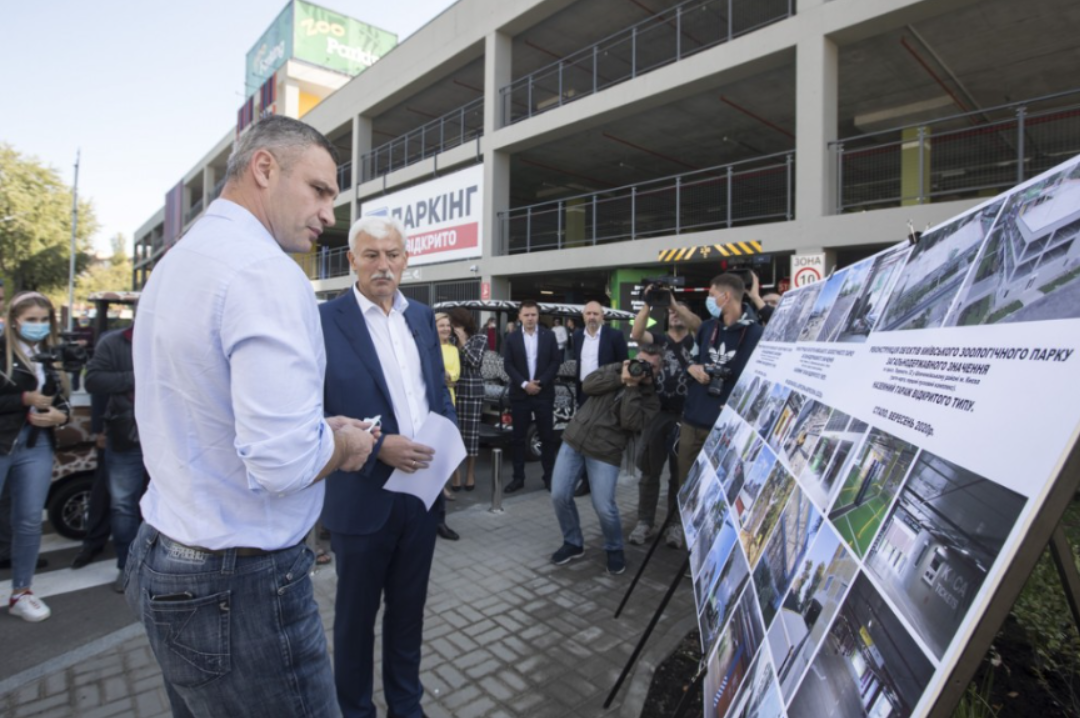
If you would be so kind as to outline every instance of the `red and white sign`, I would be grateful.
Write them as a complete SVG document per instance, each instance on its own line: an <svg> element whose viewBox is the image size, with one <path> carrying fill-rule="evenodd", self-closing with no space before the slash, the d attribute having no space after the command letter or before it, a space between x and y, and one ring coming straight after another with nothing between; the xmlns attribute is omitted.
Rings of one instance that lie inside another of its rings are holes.
<svg viewBox="0 0 1080 718"><path fill-rule="evenodd" d="M407 240L410 266L477 258L482 255L483 219L483 166L477 165L394 193L366 201L361 205L361 217L380 216L393 216L404 224L408 235Z"/></svg>
<svg viewBox="0 0 1080 718"><path fill-rule="evenodd" d="M796 254L791 257L791 265L792 287L798 288L821 280L825 273L825 266L826 258L824 254Z"/></svg>
<svg viewBox="0 0 1080 718"><path fill-rule="evenodd" d="M491 300L491 286L490 282L482 282L481 285L481 292L480 292L482 300Z"/></svg>

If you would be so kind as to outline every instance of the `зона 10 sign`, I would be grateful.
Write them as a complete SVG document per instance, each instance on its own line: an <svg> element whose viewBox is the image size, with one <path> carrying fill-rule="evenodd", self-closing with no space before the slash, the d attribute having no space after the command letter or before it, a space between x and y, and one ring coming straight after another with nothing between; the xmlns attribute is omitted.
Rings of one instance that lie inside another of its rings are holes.
<svg viewBox="0 0 1080 718"><path fill-rule="evenodd" d="M785 295L678 497L691 557L703 647L709 662L704 692L707 717L924 716L932 709L1005 575L1034 526L1075 444L1080 416L1080 157L1056 168L925 233L916 246L901 244Z"/></svg>

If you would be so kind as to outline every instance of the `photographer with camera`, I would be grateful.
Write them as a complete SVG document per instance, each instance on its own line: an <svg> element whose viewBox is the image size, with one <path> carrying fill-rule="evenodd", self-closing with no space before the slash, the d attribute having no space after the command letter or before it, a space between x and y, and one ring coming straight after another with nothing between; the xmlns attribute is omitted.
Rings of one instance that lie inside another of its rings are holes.
<svg viewBox="0 0 1080 718"><path fill-rule="evenodd" d="M552 487L552 502L563 536L563 546L552 555L552 563L561 565L584 555L584 542L574 498L574 485L583 467L587 468L591 483L592 503L600 521L607 558L607 572L615 576L626 571L621 525L615 494L622 454L631 435L639 433L652 422L660 407L654 377L659 369L661 349L653 345L640 346L638 359L606 364L589 374L583 384L583 391L589 398L574 415L564 432L553 474Z"/></svg>
<svg viewBox="0 0 1080 718"><path fill-rule="evenodd" d="M52 614L48 606L31 592L30 588L40 549L43 511L50 486L55 444L54 429L69 421L71 410L65 397L68 387L66 375L61 374L56 363L66 356L65 347L59 343L54 307L47 298L36 292L25 292L14 297L9 305L0 348L4 363L0 370L0 489L11 484L13 537L12 554L12 593L9 603L9 613L30 622L43 621Z"/></svg>
<svg viewBox="0 0 1080 718"><path fill-rule="evenodd" d="M660 411L655 419L644 429L637 464L641 474L639 483L638 522L628 538L632 545L641 545L654 535L655 520L660 491L660 479L665 463L669 465L670 483L678 479L677 461L673 449L679 421L683 413L688 387L688 369L693 361L694 333L700 327L701 319L688 310L684 303L672 301L668 278L645 279L648 283L643 293L643 305L635 319L630 335L632 340L641 344L655 344L663 350L660 371L656 378L657 391L660 401ZM666 333L653 333L647 330L650 313L652 307L666 307L668 325ZM669 490L667 506L669 514L677 510L675 492ZM682 529L675 525L674 530L678 534Z"/></svg>
<svg viewBox="0 0 1080 718"><path fill-rule="evenodd" d="M706 305L712 318L702 324L696 336L697 356L688 371L691 378L681 425L678 458L679 480L675 490L685 482L689 472L739 377L764 331L762 325L745 316L742 303L745 287L743 281L733 273L718 275L712 280ZM682 548L683 534L669 531L667 544L674 548ZM673 521L673 528L680 526Z"/></svg>

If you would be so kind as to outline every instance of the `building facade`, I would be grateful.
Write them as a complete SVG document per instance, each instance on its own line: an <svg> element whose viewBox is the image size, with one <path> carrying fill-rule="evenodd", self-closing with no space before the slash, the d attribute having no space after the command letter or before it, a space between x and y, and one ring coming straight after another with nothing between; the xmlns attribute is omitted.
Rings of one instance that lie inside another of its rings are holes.
<svg viewBox="0 0 1080 718"><path fill-rule="evenodd" d="M298 258L318 294L330 297L351 284L345 252L348 225L375 206L466 169L481 173L476 196L480 230L475 247L440 262L437 251L407 273L402 290L424 301L473 298L540 298L577 303L605 296L622 308L643 277L676 273L688 277L688 289L701 288L722 269L752 265L769 286L792 280L792 255L824 256L825 271L852 263L960 212L1080 150L1080 97L1072 71L1080 57L1080 5L1043 0L726 0L460 0L361 74L346 82L302 115L342 152L336 225L310 254ZM191 170L170 196L175 209L160 208L136 233L134 284L144 283L157 259L217 194L235 133L232 129ZM434 234L429 250L451 235ZM294 59L296 74L311 70Z"/></svg>

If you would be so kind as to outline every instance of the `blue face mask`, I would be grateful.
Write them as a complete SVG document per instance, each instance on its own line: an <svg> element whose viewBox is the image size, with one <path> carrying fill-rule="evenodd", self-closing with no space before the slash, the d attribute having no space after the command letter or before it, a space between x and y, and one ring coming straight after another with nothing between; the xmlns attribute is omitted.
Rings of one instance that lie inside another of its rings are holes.
<svg viewBox="0 0 1080 718"><path fill-rule="evenodd" d="M706 308L710 315L715 318L719 318L722 312L714 297L710 295L706 300Z"/></svg>
<svg viewBox="0 0 1080 718"><path fill-rule="evenodd" d="M37 343L50 335L51 331L51 327L50 323L23 323L19 325L19 332L22 338L29 342Z"/></svg>

